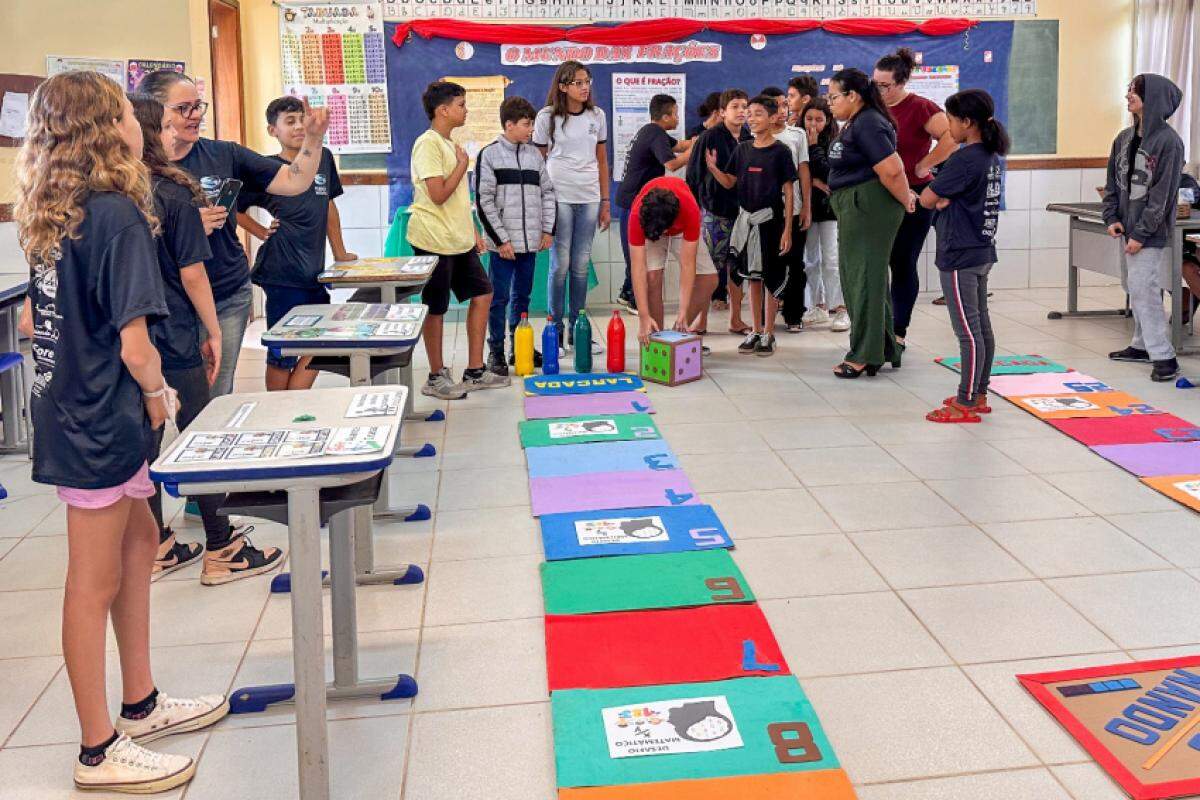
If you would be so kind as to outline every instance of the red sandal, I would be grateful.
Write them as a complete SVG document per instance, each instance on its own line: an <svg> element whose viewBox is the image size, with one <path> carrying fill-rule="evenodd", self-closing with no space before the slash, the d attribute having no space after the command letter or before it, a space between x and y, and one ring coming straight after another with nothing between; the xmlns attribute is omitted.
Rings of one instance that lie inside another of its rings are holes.
<svg viewBox="0 0 1200 800"><path fill-rule="evenodd" d="M926 419L931 422L949 424L978 423L982 421L975 411L954 401L926 414Z"/></svg>
<svg viewBox="0 0 1200 800"><path fill-rule="evenodd" d="M988 414L992 413L992 408L987 402L986 395L979 395L976 399L973 405L963 405L963 407L971 410L978 414ZM950 397L943 400L943 405L948 406L958 402L956 397Z"/></svg>

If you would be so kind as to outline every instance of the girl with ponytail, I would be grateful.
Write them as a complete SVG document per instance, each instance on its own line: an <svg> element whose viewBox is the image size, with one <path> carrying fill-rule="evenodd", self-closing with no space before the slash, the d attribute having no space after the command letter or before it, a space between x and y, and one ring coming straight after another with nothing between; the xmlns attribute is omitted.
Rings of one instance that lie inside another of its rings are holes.
<svg viewBox="0 0 1200 800"><path fill-rule="evenodd" d="M1002 185L1000 157L1008 153L1010 140L1002 124L996 120L993 100L984 90L968 89L952 96L945 101L950 133L961 146L940 169L937 177L923 190L919 201L924 208L937 211L935 219L937 238L936 264L954 330L960 342L961 367L958 394L946 399L942 406L926 415L928 420L940 423L978 423L991 410L986 401L995 344L987 303L989 273L997 258L994 240L998 223Z"/></svg>

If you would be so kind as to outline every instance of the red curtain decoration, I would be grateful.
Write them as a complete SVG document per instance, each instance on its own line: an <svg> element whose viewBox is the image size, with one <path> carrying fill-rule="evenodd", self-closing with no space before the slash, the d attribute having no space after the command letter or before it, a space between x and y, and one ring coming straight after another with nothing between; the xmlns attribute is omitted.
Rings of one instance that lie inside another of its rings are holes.
<svg viewBox="0 0 1200 800"><path fill-rule="evenodd" d="M945 36L961 33L978 24L977 20L958 18L937 18L918 23L906 20L850 19L832 21L757 19L713 21L700 21L677 18L666 18L609 25L588 25L569 28L529 24L502 25L450 19L417 20L397 25L392 41L401 48L411 32L426 39L443 38L494 44L544 44L564 40L578 43L614 45L644 45L675 41L697 35L706 30L719 33L782 35L796 34L820 28L835 34L859 36L882 36L917 32L929 36Z"/></svg>

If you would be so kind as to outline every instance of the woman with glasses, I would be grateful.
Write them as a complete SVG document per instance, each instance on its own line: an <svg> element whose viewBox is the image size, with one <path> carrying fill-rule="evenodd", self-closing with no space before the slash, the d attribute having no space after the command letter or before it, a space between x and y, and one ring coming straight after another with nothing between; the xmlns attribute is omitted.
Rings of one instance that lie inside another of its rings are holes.
<svg viewBox="0 0 1200 800"><path fill-rule="evenodd" d="M569 322L573 322L586 306L588 267L596 229L607 230L611 217L609 168L606 148L607 124L605 111L595 106L592 97L592 78L589 69L577 61L566 61L556 71L544 106L535 119L533 142L545 156L557 203L557 218L548 287L549 307L560 333L560 341L572 345L573 325L566 325L567 339L562 338L564 323L564 289L569 278ZM593 353L603 352L594 341L579 346L591 346Z"/></svg>
<svg viewBox="0 0 1200 800"><path fill-rule="evenodd" d="M231 393L238 358L251 311L250 266L237 234L236 215L215 203L227 180L241 181L243 190L286 196L300 195L310 187L320 163L324 133L328 126L328 113L325 109L310 110L305 103L305 140L296 159L284 165L256 153L239 144L200 137L200 127L209 104L199 99L198 89L190 77L170 70L159 70L144 76L138 91L155 97L164 107L163 127L172 130L174 143L168 158L196 179L210 204L200 210L213 256L205 262L222 335L220 368L212 390L213 397Z"/></svg>
<svg viewBox="0 0 1200 800"><path fill-rule="evenodd" d="M887 257L906 212L912 215L917 198L910 188L900 156L896 149L897 136L894 123L876 85L859 69L843 69L832 76L827 97L833 116L843 123L828 152L830 201L838 221L839 268L845 304L851 321L850 348L843 362L833 369L838 378L855 379L865 372L872 377L886 360L899 369L904 345L895 340L887 292Z"/></svg>
<svg viewBox="0 0 1200 800"><path fill-rule="evenodd" d="M949 121L944 111L931 100L907 91L906 86L917 63L913 50L901 48L896 53L883 56L875 65L873 80L895 123L898 150L910 185L919 195L932 179L931 170L950 157L958 146L949 131ZM890 258L891 280L891 296L895 335L898 341L904 343L919 289L918 261L933 221L933 211L919 206L904 218L895 239Z"/></svg>

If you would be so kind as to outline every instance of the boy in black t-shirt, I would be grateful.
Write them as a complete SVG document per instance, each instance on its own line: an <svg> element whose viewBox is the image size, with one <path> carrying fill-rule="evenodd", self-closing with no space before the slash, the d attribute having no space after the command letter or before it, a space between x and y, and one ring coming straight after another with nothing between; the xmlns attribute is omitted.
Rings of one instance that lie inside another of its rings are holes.
<svg viewBox="0 0 1200 800"><path fill-rule="evenodd" d="M679 126L677 102L671 95L659 94L652 97L649 106L651 121L640 128L634 137L627 152L623 172L615 198L615 209L617 213L621 243L625 264L625 279L618 298L620 304L633 307L628 236L629 213L635 199L647 183L687 164L691 146L690 140L678 141L668 133Z"/></svg>
<svg viewBox="0 0 1200 800"><path fill-rule="evenodd" d="M335 261L353 261L358 256L347 251L343 243L340 219L334 199L344 193L331 151L323 147L318 170L310 188L300 195L289 197L243 191L238 202L238 222L261 242L250 280L265 289L267 325L272 328L296 306L329 303L329 293L316 279L325 266L325 243L328 238ZM281 143L281 153L269 158L288 165L297 156L304 140L304 106L298 98L288 96L273 100L267 107L268 132ZM285 357L269 349L267 358L266 387L268 391L311 388L318 373L306 368L310 358ZM263 208L274 218L268 229L244 212L255 206Z"/></svg>
<svg viewBox="0 0 1200 800"><path fill-rule="evenodd" d="M739 346L739 353L769 356L775 352L774 327L781 295L786 287L788 278L788 261L782 257L791 249L793 206L793 184L798 177L791 151L772 136L773 119L780 107L774 97L758 96L749 102L748 123L755 140L739 144L723 168L719 166L715 150L706 154L707 167L717 181L728 190L736 188L739 210L731 235L730 249L736 257L740 274L749 281L754 329Z"/></svg>

